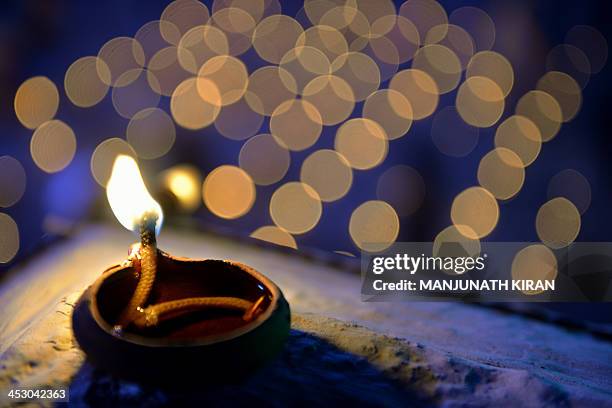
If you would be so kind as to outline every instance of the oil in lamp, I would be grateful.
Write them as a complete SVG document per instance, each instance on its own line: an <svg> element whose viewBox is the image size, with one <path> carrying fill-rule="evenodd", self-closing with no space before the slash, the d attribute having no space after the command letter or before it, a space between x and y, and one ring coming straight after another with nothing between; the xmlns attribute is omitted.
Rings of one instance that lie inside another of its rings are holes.
<svg viewBox="0 0 612 408"><path fill-rule="evenodd" d="M76 340L94 365L118 376L143 382L170 383L236 382L274 358L280 351L288 335L290 323L290 309L281 291L271 280L247 265L227 260L197 260L176 257L159 250L155 242L163 221L163 211L147 190L135 159L123 155L117 157L107 187L107 197L114 214L123 226L139 235L141 241L130 248L127 259L122 264L110 267L83 293L75 307L72 322Z"/></svg>

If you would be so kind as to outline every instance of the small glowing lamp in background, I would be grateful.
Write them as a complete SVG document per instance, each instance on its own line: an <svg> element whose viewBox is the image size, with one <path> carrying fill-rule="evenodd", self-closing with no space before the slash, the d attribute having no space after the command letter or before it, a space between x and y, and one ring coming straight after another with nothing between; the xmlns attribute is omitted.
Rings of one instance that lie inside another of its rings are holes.
<svg viewBox="0 0 612 408"><path fill-rule="evenodd" d="M140 235L140 243L130 246L127 260L106 270L80 297L73 315L73 331L80 346L95 365L116 375L143 382L158 381L183 383L190 380L233 381L248 374L276 356L281 349L289 332L290 318L289 306L279 288L265 276L246 265L226 260L195 260L175 257L157 249L156 238L163 222L163 209L148 192L134 157L120 155L115 160L106 192L109 203L118 221L126 228ZM178 195L189 192L191 187L176 174L168 179Z"/></svg>

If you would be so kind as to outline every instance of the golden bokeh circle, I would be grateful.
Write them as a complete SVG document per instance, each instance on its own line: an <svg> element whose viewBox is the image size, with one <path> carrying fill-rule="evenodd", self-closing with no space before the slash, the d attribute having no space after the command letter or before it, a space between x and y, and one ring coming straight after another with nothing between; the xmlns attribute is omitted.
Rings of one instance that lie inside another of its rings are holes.
<svg viewBox="0 0 612 408"><path fill-rule="evenodd" d="M302 234L314 228L320 219L322 212L322 206L320 198L315 190L308 185L300 182L289 182L279 187L273 194L270 200L269 210L272 220L277 226L292 234Z"/></svg>
<svg viewBox="0 0 612 408"><path fill-rule="evenodd" d="M294 237L286 231L276 226L268 225L270 226L263 226L259 228L249 235L250 237L277 245L286 247L294 249L297 249L297 244Z"/></svg>
<svg viewBox="0 0 612 408"><path fill-rule="evenodd" d="M18 160L10 156L6 155L4 156L0 156L0 207L7 208L17 203L22 197L25 191L26 185L26 174L24 168Z"/></svg>
<svg viewBox="0 0 612 408"><path fill-rule="evenodd" d="M351 46L351 51L360 51L368 56L375 61L378 66L382 82L387 80L397 73L400 63L400 53L395 44L390 39L385 36L381 36L379 37L373 37L369 39L365 47L357 47ZM356 43L359 39L355 41Z"/></svg>
<svg viewBox="0 0 612 408"><path fill-rule="evenodd" d="M460 61L456 54L449 48L443 45L437 44L426 45L418 50L414 56L412 68L425 72L435 81L440 94L444 94L450 92L456 88L460 81L462 70L462 66Z"/></svg>
<svg viewBox="0 0 612 408"><path fill-rule="evenodd" d="M209 80L190 78L181 83L175 90L171 98L170 107L173 118L177 124L184 128L194 130L203 128L211 124L218 117L221 107L221 96L214 82ZM208 100L212 101L216 99L216 103L210 102L202 99L198 88L204 89L205 87Z"/></svg>
<svg viewBox="0 0 612 408"><path fill-rule="evenodd" d="M521 249L514 257L511 268L511 275L513 280L530 280L534 281L543 280L554 280L557 276L558 271L557 260L553 252L545 246L540 244L533 244ZM535 295L543 292L543 290L537 289L526 289L522 292L528 295Z"/></svg>
<svg viewBox="0 0 612 408"><path fill-rule="evenodd" d="M492 126L500 119L505 107L505 102L502 89L495 82L488 78L479 76L474 76L466 79L459 88L456 98L456 106L457 110L465 122L473 126L484 128Z"/></svg>
<svg viewBox="0 0 612 408"><path fill-rule="evenodd" d="M453 201L451 209L451 219L461 234L472 239L478 239L483 238L490 234L497 225L499 218L499 207L497 201L491 192L482 187L470 187L458 194Z"/></svg>
<svg viewBox="0 0 612 408"><path fill-rule="evenodd" d="M323 125L329 126L338 124L348 118L351 114L355 105L355 97L352 89L348 83L343 79L334 75L323 75L313 79L305 86L302 94L303 100L307 101L316 107L320 114Z"/></svg>
<svg viewBox="0 0 612 408"><path fill-rule="evenodd" d="M137 113L133 116L128 124L126 131L126 139L136 152L140 158L147 159L153 159L158 158L168 153L174 144L176 136L176 132L174 124L171 117L163 110L158 108L146 108Z"/></svg>
<svg viewBox="0 0 612 408"><path fill-rule="evenodd" d="M43 123L53 118L57 111L59 104L59 94L56 86L49 78L42 76L36 76L25 81L19 86L14 99L14 107L16 115L23 126L30 129L34 129Z"/></svg>
<svg viewBox="0 0 612 408"><path fill-rule="evenodd" d="M300 99L294 99L285 101L275 109L271 116L269 125L271 133L282 146L294 151L301 151L313 145L319 139L322 129L322 119L321 115L316 107L308 101Z"/></svg>
<svg viewBox="0 0 612 408"><path fill-rule="evenodd" d="M249 77L247 91L245 95L245 99L252 109L262 115L270 116L279 105L288 100L293 100L297 94L297 84L290 73L281 67L273 66L263 66L252 73Z"/></svg>
<svg viewBox="0 0 612 408"><path fill-rule="evenodd" d="M304 183L312 187L318 194L321 200L325 202L330 202L335 201L345 196L348 192L352 184L353 178L353 172L349 163L343 156L334 150L322 149L314 152L303 161L300 174L300 180Z"/></svg>
<svg viewBox="0 0 612 408"><path fill-rule="evenodd" d="M137 79L141 72L139 69L143 67L145 63L145 56L143 48L135 39L128 37L117 37L110 40L101 47L97 56L97 69L99 80L110 86L125 86ZM132 75L123 75L129 71Z"/></svg>
<svg viewBox="0 0 612 408"><path fill-rule="evenodd" d="M62 170L69 165L74 157L76 150L76 138L72 129L65 123L59 120L51 120L40 125L35 131L32 137L30 145L30 150L32 158L36 165L44 171L48 173L54 173Z"/></svg>
<svg viewBox="0 0 612 408"><path fill-rule="evenodd" d="M399 92L393 89L384 89L372 93L365 101L362 114L364 118L374 121L382 126L389 140L393 140L404 136L409 130L413 121L413 111L410 102Z"/></svg>
<svg viewBox="0 0 612 408"><path fill-rule="evenodd" d="M518 155L525 167L533 163L538 156L541 150L542 140L539 128L529 119L523 116L517 115L513 115L504 120L497 128L495 135L495 146L509 149Z"/></svg>
<svg viewBox="0 0 612 408"><path fill-rule="evenodd" d="M371 252L378 252L387 248L393 244L398 237L400 225L398 216L392 206L383 201L376 200L372 200L363 203L352 212L349 223L349 232L352 239L356 246L364 251Z"/></svg>
<svg viewBox="0 0 612 408"><path fill-rule="evenodd" d="M575 240L579 233L581 225L580 213L574 204L564 197L558 197L550 200L539 208L536 218L536 229L539 239L550 248L557 249L565 247L571 244Z"/></svg>
<svg viewBox="0 0 612 408"><path fill-rule="evenodd" d="M169 43L177 46L184 34L188 32L191 28L204 25L208 22L210 15L209 11L206 5L196 0L175 0L168 5L163 11L159 20L163 23L160 27L162 37Z"/></svg>
<svg viewBox="0 0 612 408"><path fill-rule="evenodd" d="M219 106L223 106L231 104L237 101L244 96L248 85L248 73L245 64L240 60L234 57L225 55L213 57L204 63L200 69L196 80L197 88L201 98L205 101L212 104L219 104ZM220 98L218 97L217 92L209 93L209 85L211 81L216 85Z"/></svg>
<svg viewBox="0 0 612 408"><path fill-rule="evenodd" d="M100 79L100 74L103 78L110 78L110 71L104 62L93 56L88 56L76 60L68 69L65 75L64 82L64 88L67 96L74 105L83 108L92 107L101 101L106 95L109 89L109 79L105 81Z"/></svg>
<svg viewBox="0 0 612 408"><path fill-rule="evenodd" d="M287 172L290 164L290 153L286 148L280 145L272 135L268 134L261 134L253 137L246 141L242 147L239 154L239 166L248 173L256 184L265 186L273 184L281 180Z"/></svg>
<svg viewBox="0 0 612 408"><path fill-rule="evenodd" d="M374 60L365 54L358 52L349 52L339 56L332 62L331 70L334 75L343 79L351 88L353 92L355 101L363 101L371 94L378 89L381 80L379 68Z"/></svg>
<svg viewBox="0 0 612 408"><path fill-rule="evenodd" d="M421 40L417 27L409 20L402 16L393 14L382 16L373 22L369 33L369 37L374 39L383 36L393 44L397 50L399 63L405 63L413 58L419 47ZM359 43L357 39L353 44Z"/></svg>
<svg viewBox="0 0 612 408"><path fill-rule="evenodd" d="M253 46L258 55L264 60L276 64L280 63L283 56L289 51L294 48L298 39L303 32L303 28L296 20L289 16L279 14L266 17L257 26L253 34Z"/></svg>
<svg viewBox="0 0 612 408"><path fill-rule="evenodd" d="M439 151L447 156L456 157L464 157L471 153L477 146L479 138L479 129L464 122L454 106L446 106L438 111L433 117L431 128L431 137L434 144Z"/></svg>
<svg viewBox="0 0 612 408"><path fill-rule="evenodd" d="M110 138L103 141L97 146L92 154L90 162L90 168L92 175L98 184L105 188L111 175L113 166L118 155L126 155L136 159L137 155L133 149L125 140L118 138Z"/></svg>
<svg viewBox="0 0 612 408"><path fill-rule="evenodd" d="M503 147L498 147L486 154L481 160L478 169L477 175L479 184L490 192L497 198L501 200L506 200L516 195L520 190L524 184L525 176L524 164L518 155L513 151Z"/></svg>
<svg viewBox="0 0 612 408"><path fill-rule="evenodd" d="M537 84L536 88L552 96L558 103L561 110L563 122L567 122L572 120L577 115L582 103L582 93L579 84L570 76L565 73L554 71L550 71L540 78Z"/></svg>
<svg viewBox="0 0 612 408"><path fill-rule="evenodd" d="M337 131L335 141L335 150L339 153L349 162L350 166L356 169L363 170L370 169L380 164L386 157L388 150L388 142L386 134L383 128L377 123L370 119L364 118L355 118L349 120L341 125Z"/></svg>
<svg viewBox="0 0 612 408"><path fill-rule="evenodd" d="M546 58L546 69L549 71L556 71L563 72L569 75L584 89L589 82L592 71L590 60L581 49L569 44L559 44L550 50Z"/></svg>
<svg viewBox="0 0 612 408"><path fill-rule="evenodd" d="M19 250L20 243L19 230L17 224L9 214L0 213L0 264L10 262L15 256Z"/></svg>
<svg viewBox="0 0 612 408"><path fill-rule="evenodd" d="M566 169L561 171L551 178L548 184L547 195L549 199L556 197L563 197L571 201L582 215L588 210L591 203L592 196L590 183L583 174L573 169Z"/></svg>
<svg viewBox="0 0 612 408"><path fill-rule="evenodd" d="M395 210L399 216L409 216L415 213L422 205L425 199L426 189L425 183L419 172L415 169L406 165L396 165L387 169L378 179L376 191L377 198L382 201L389 203Z"/></svg>
<svg viewBox="0 0 612 408"><path fill-rule="evenodd" d="M475 54L470 60L467 66L466 73L466 77L484 77L488 78L497 84L502 91L504 97L508 96L514 84L514 71L509 61L502 55L493 51L482 51Z"/></svg>
<svg viewBox="0 0 612 408"><path fill-rule="evenodd" d="M556 99L546 92L535 90L527 93L520 98L516 107L516 114L526 117L532 121L539 129L542 137L542 141L545 142L552 140L557 134L560 129L563 118L562 110Z"/></svg>
<svg viewBox="0 0 612 408"><path fill-rule="evenodd" d="M173 24L167 21L154 20L146 23L140 27L134 36L134 38L141 46L145 56L145 61L148 62L158 51L171 45L162 35L162 30L176 30L176 26L173 27Z"/></svg>
<svg viewBox="0 0 612 408"><path fill-rule="evenodd" d="M252 35L255 29L257 23L250 14L240 8L232 7L227 7L215 12L211 17L211 22L217 27L221 29L227 38L229 47L228 54L234 56L238 56L244 53L252 47Z"/></svg>
<svg viewBox="0 0 612 408"><path fill-rule="evenodd" d="M187 71L195 75L202 65L212 58L221 55L227 55L229 52L229 43L226 34L218 28L210 25L192 27L180 40L177 47L177 56L179 64Z"/></svg>
<svg viewBox="0 0 612 408"><path fill-rule="evenodd" d="M395 74L391 80L389 86L390 89L400 92L411 104L413 113L413 119L417 120L425 118L431 115L435 110L438 105L439 97L439 91L436 83L430 75L420 70L412 69L406 69Z"/></svg>
<svg viewBox="0 0 612 408"><path fill-rule="evenodd" d="M256 190L252 179L244 170L238 167L229 165L222 165L210 172L206 177L202 188L204 202L207 207L212 213L221 218L228 219L233 219L238 218L246 214L252 208L256 195Z"/></svg>

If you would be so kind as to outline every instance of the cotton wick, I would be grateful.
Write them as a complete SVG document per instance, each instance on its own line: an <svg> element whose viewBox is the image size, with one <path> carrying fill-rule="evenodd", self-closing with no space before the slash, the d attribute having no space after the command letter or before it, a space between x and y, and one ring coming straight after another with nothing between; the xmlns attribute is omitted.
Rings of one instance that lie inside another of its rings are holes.
<svg viewBox="0 0 612 408"><path fill-rule="evenodd" d="M128 304L122 313L117 325L126 326L131 322L138 318L140 314L139 310L143 308L148 299L155 280L157 267L157 255L156 236L155 229L158 217L154 214L147 213L142 218L139 224L141 245L138 254L140 258L139 267L139 279L135 290Z"/></svg>

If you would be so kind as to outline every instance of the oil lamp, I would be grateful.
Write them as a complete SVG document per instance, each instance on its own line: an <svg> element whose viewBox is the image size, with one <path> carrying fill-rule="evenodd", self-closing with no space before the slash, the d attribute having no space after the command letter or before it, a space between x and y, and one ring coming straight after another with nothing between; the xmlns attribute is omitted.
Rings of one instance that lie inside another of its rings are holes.
<svg viewBox="0 0 612 408"><path fill-rule="evenodd" d="M75 338L93 364L115 375L143 382L175 383L198 382L231 382L239 380L275 357L282 348L290 327L290 309L280 289L265 276L246 265L228 260L198 260L175 257L158 249L155 243L163 222L163 211L147 190L135 160L128 156L117 156L107 187L107 197L114 214L123 226L139 235L140 242L132 245L124 262L109 268L83 293L75 307L72 320Z"/></svg>

